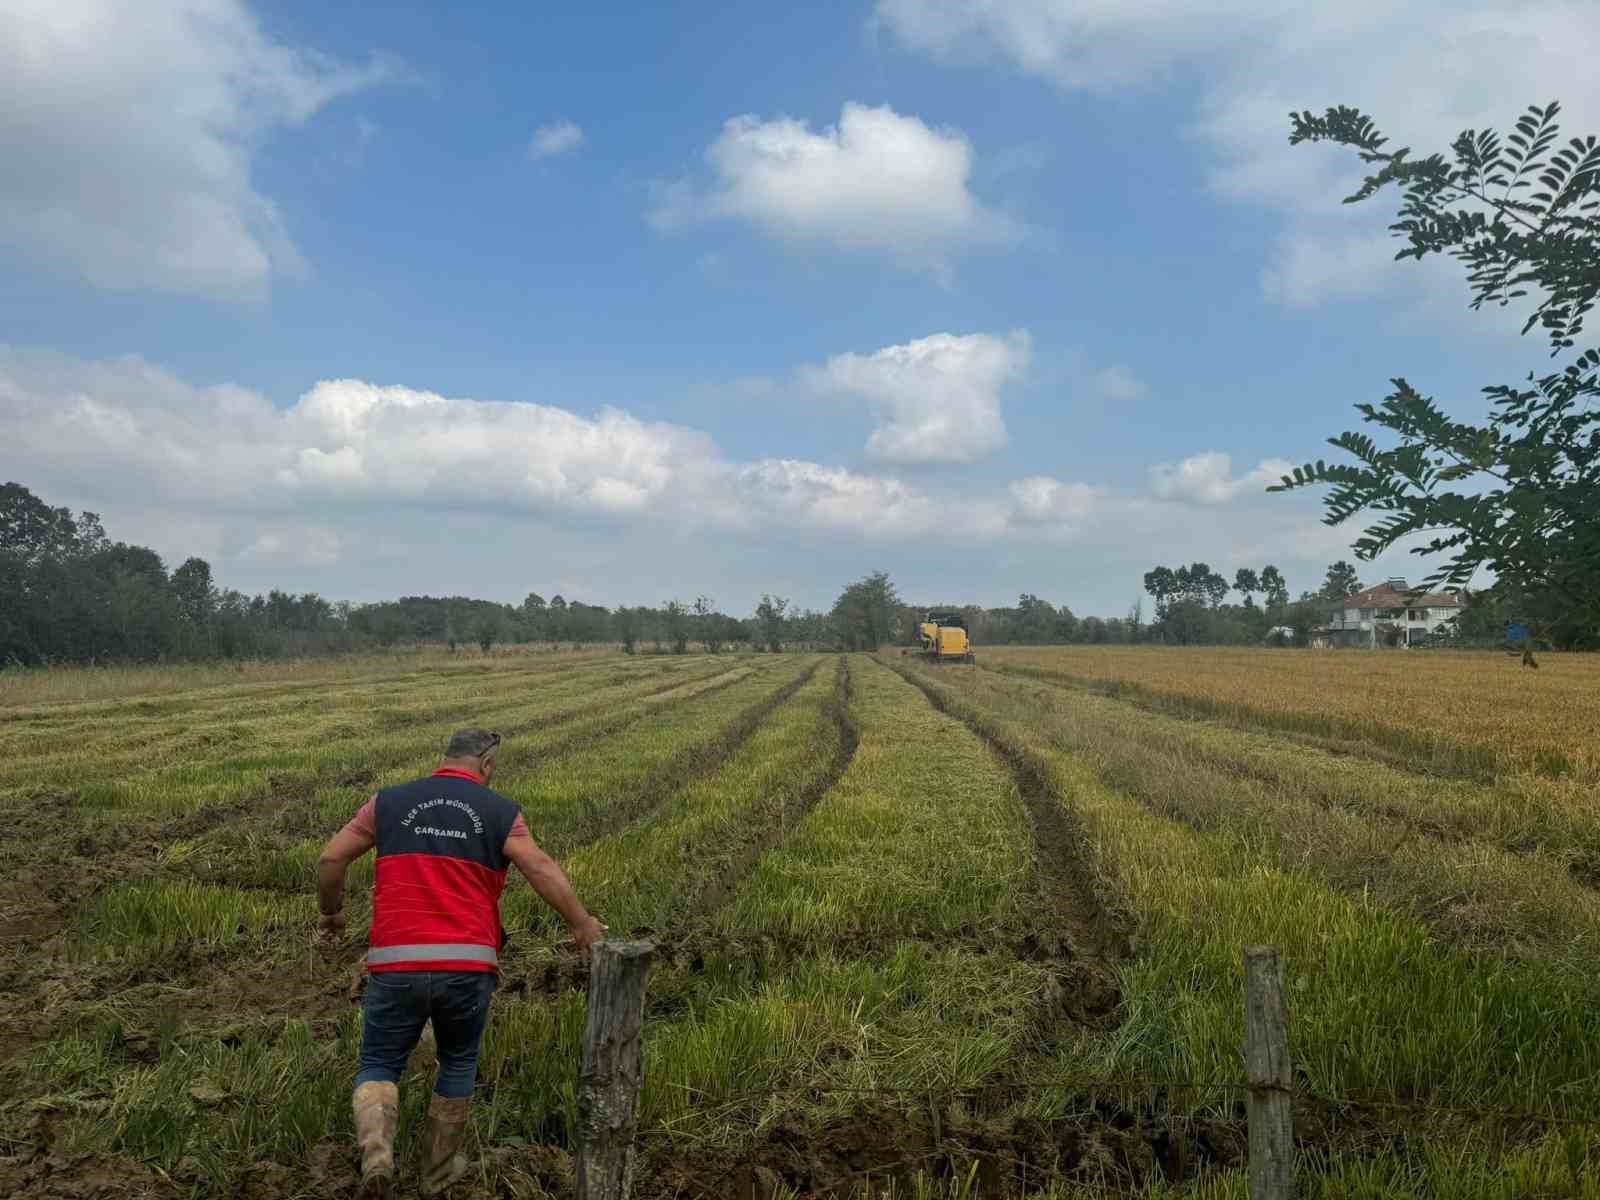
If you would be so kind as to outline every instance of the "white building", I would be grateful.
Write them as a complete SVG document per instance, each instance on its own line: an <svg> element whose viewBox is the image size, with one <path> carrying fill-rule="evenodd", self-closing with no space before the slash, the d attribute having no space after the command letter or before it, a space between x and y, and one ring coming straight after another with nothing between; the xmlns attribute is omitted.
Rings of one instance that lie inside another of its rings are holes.
<svg viewBox="0 0 1600 1200"><path fill-rule="evenodd" d="M1456 620L1467 605L1461 594L1449 592L1417 594L1409 592L1405 579L1397 578L1346 597L1341 608L1330 612L1328 625L1316 633L1330 645L1375 648L1415 645L1435 635L1454 635Z"/></svg>

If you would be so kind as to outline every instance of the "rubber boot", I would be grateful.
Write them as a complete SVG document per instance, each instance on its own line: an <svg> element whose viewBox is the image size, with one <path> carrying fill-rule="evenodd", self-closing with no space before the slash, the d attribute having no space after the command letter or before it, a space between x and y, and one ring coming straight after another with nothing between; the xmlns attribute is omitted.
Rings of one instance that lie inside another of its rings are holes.
<svg viewBox="0 0 1600 1200"><path fill-rule="evenodd" d="M399 1115L399 1098L397 1084L385 1082L369 1082L359 1085L354 1091L352 1103L357 1142L361 1158L361 1182L358 1195L362 1200L388 1200L392 1196L395 1172L394 1145Z"/></svg>
<svg viewBox="0 0 1600 1200"><path fill-rule="evenodd" d="M470 1097L448 1098L435 1094L431 1099L423 1141L423 1155L419 1192L427 1200L441 1195L468 1172L469 1162L459 1152L467 1129Z"/></svg>

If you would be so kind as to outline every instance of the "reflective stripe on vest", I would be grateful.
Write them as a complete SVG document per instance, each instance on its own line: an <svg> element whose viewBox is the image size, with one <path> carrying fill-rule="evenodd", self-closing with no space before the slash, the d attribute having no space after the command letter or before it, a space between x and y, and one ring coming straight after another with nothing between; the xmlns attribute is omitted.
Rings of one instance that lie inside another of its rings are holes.
<svg viewBox="0 0 1600 1200"><path fill-rule="evenodd" d="M498 954L494 947L476 944L461 943L457 944L426 944L386 946L370 949L366 957L369 965L385 965L404 962L470 961L498 965Z"/></svg>

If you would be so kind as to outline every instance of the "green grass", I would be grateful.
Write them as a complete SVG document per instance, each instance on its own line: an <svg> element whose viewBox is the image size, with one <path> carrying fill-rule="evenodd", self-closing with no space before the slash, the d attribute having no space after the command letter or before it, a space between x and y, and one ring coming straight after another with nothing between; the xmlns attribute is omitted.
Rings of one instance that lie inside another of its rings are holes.
<svg viewBox="0 0 1600 1200"><path fill-rule="evenodd" d="M1382 755L1333 755L1271 730L1190 719L1015 675L908 668L943 700L948 716L883 662L795 655L688 658L373 664L371 675L279 680L0 714L0 744L24 755L31 735L81 734L81 760L50 750L51 786L79 799L9 850L7 861L88 871L96 886L18 972L11 1000L30 1044L9 1065L0 1136L25 1146L41 1110L61 1151L113 1152L163 1173L180 1194L290 1196L308 1159L346 1142L359 1015L345 1004L370 886L370 858L351 873L349 946L312 955L312 868L321 843L372 789L431 769L443 730L469 710L512 732L497 779L613 930L658 930L675 949L653 976L645 1031L644 1166L720 1160L899 1120L915 1143L930 1121L1017 1139L1084 1136L1082 1158L1034 1200L1083 1196L1244 1197L1243 1175L1216 1168L1180 1186L1141 1174L1093 1140L1114 1125L1241 1121L1238 1092L1179 1086L1241 1081L1241 946L1270 941L1284 953L1298 1086L1322 1098L1510 1108L1573 1118L1600 1118L1600 909L1578 875L1600 842L1600 819L1573 780L1508 775L1489 783L1435 778ZM1599 1197L1589 1138L1461 1116L1356 1108L1332 1121L1303 1121L1302 1196L1432 1199L1550 1195ZM535 1196L530 1145L572 1145L584 995L552 985L520 956L559 956L543 905L517 885L504 906L514 945L483 1049L473 1137L493 1152L477 1181L486 1192ZM1076 963L1031 957L1071 890L1044 886L1065 865L1128 927L1133 953L1114 964L1123 1002L1112 1030L1072 1024ZM847 1182L839 1200L1020 1200L993 1182L1006 1174L945 1127L944 1153ZM985 735L1041 777L1081 841L1080 853L1042 880L1027 811L1010 764ZM403 1154L422 1122L432 1058L421 1051L403 1085ZM105 864L77 842L125 827L131 848ZM0 791L19 813L34 801L15 760Z"/></svg>
<svg viewBox="0 0 1600 1200"><path fill-rule="evenodd" d="M1199 832L1156 815L1055 744L1061 725L1072 719L1027 696L984 689L981 700L965 696L961 684L933 681L953 708L1031 757L1046 774L1056 795L1076 814L1106 892L1137 924L1138 954L1122 968L1125 1021L1112 1036L1088 1040L1063 1068L1063 1081L1134 1074L1160 1080L1236 1082L1241 1078L1240 955L1243 944L1270 943L1281 948L1289 976L1295 1061L1311 1089L1329 1096L1374 1094L1437 1105L1498 1105L1562 1115L1600 1116L1600 1012L1593 987L1550 966L1472 954L1438 940L1424 923L1361 896L1336 893L1314 872L1263 863L1252 833Z"/></svg>
<svg viewBox="0 0 1600 1200"><path fill-rule="evenodd" d="M934 711L914 689L871 660L862 660L855 673L855 715L860 729L856 754L842 778L778 849L765 858L715 924L728 937L770 936L826 943L839 939L893 940L908 936L965 936L985 940L1015 936L1023 929L1033 858L1027 817L1007 768L962 724Z"/></svg>
<svg viewBox="0 0 1600 1200"><path fill-rule="evenodd" d="M456 681L448 688L421 686L376 704L370 694L354 693L307 715L304 721L274 724L263 735L223 741L206 750L203 729L183 728L156 737L136 726L121 731L118 745L51 747L52 756L29 756L36 768L24 774L14 758L9 769L0 769L0 796L9 784L26 796L65 791L82 807L167 816L215 805L266 800L274 794L308 790L335 778L406 764L425 751L436 757L450 731L468 721L512 734L612 703L623 706L653 675L598 686L605 664L587 665L548 681L521 675L490 681ZM734 670L732 662L700 660L684 683Z"/></svg>
<svg viewBox="0 0 1600 1200"><path fill-rule="evenodd" d="M1141 712L1102 698L981 674L955 684L968 701L992 712L999 706L1023 704L1047 716L1050 743L1089 765L1105 781L1140 800L1159 814L1220 835L1243 839L1253 860L1315 873L1338 888L1367 894L1470 948L1542 958L1588 978L1600 964L1600 894L1573 876L1560 843L1549 851L1529 841L1534 829L1516 817L1519 808L1492 789L1455 781L1461 808L1451 809L1450 785L1373 763L1282 744L1262 735ZM1594 827L1594 815L1568 803L1563 830L1579 838ZM1540 829L1554 838L1556 805L1540 805ZM1546 790L1542 781L1522 776L1520 796ZM1474 822L1482 816L1482 840ZM1498 822L1483 815L1498 810Z"/></svg>
<svg viewBox="0 0 1600 1200"><path fill-rule="evenodd" d="M835 711L842 690L843 660L825 667L760 725L748 742L712 774L693 782L669 798L651 818L578 849L565 861L566 870L585 900L619 935L629 930L665 930L687 922L697 895L735 870L741 854L765 836L784 837L784 824L806 793L824 783L841 746ZM515 916L535 901L520 891L509 908Z"/></svg>
<svg viewBox="0 0 1600 1200"><path fill-rule="evenodd" d="M293 930L310 934L311 917L305 898L191 882L154 879L121 884L93 898L79 920L83 946L103 956L149 959L165 957L180 951L207 953L221 949L239 950L264 942L269 936Z"/></svg>
<svg viewBox="0 0 1600 1200"><path fill-rule="evenodd" d="M528 773L514 773L516 747L502 769L508 779L495 778L498 789L521 806L534 837L552 854L562 855L632 819L645 816L683 784L718 765L746 734L743 719L817 665L817 659L794 656L690 704L657 703L647 717L614 736L600 738L577 753L550 759Z"/></svg>

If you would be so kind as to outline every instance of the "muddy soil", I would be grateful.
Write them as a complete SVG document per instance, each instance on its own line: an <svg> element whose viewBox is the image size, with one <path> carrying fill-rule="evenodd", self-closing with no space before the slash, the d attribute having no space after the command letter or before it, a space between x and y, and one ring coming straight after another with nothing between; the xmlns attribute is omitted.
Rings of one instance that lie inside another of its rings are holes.
<svg viewBox="0 0 1600 1200"><path fill-rule="evenodd" d="M919 1173L937 1179L965 1179L973 1171L982 1196L1023 1197L1068 1182L1093 1184L1112 1193L1134 1191L1155 1178L1189 1179L1206 1170L1242 1163L1247 1142L1242 1124L1192 1121L1170 1127L1156 1118L1112 1111L1096 1112L1079 1119L1052 1122L987 1118L968 1112L960 1102L911 1110L867 1102L849 1113L817 1123L785 1119L769 1127L751 1144L734 1151L706 1151L660 1146L649 1149L637 1194L643 1200L702 1197L720 1200L772 1200L784 1186L803 1196L846 1198L865 1186L909 1185Z"/></svg>

